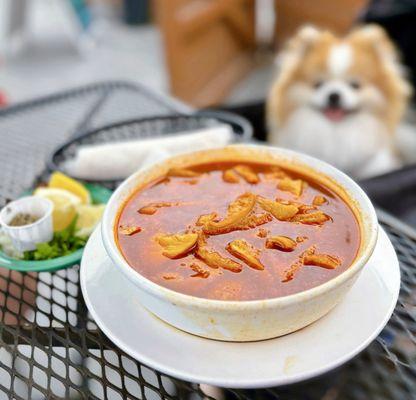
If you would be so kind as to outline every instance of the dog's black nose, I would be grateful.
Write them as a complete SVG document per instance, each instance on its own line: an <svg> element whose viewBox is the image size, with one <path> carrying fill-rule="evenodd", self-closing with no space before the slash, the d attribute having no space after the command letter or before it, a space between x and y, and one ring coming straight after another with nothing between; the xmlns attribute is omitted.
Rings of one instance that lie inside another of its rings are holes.
<svg viewBox="0 0 416 400"><path fill-rule="evenodd" d="M339 106L340 104L340 94L336 92L333 92L328 95L328 106L335 107Z"/></svg>

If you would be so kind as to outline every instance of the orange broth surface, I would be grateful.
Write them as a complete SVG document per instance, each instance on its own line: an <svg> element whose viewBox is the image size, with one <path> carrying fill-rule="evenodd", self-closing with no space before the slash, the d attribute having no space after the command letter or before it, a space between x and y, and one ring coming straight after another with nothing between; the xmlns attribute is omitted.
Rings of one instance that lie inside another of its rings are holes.
<svg viewBox="0 0 416 400"><path fill-rule="evenodd" d="M164 177L132 195L121 209L115 233L119 248L131 268L155 283L178 292L204 298L224 300L250 300L265 299L289 295L309 289L324 283L344 272L354 261L360 245L360 228L353 211L336 193L305 176L297 175L282 168L253 163L239 164L249 168L258 178L258 183L251 183L233 170L238 164L229 162L225 163L194 165L191 170L196 176L174 176ZM196 224L201 215L216 213L214 221L220 221L227 217L228 207L240 196L246 193L286 204L294 204L300 207L298 214L307 214L320 211L328 218L322 223L301 223L294 217L287 220L278 220L256 202L249 215L268 215L269 221L261 225L217 234L205 234L201 225ZM166 256L158 238L162 235L182 234L196 233L203 236L203 244L208 251L218 253L221 257L233 260L233 265L239 265L240 271L232 271L217 265L209 265L197 253L199 241L183 254L171 259ZM241 258L227 250L227 245L235 240L244 241L249 247L263 269L254 268ZM277 236L290 238L294 249L266 248L266 240ZM279 182L285 178L291 180L302 180L302 193L298 196L287 190L279 189ZM306 261L305 254L323 255L326 261L329 257L336 265L313 265L314 259ZM168 202L172 205L160 207L152 214L144 214L138 211L152 203ZM232 170L239 182L230 183L223 179L224 170ZM313 205L317 195L325 199L325 204Z"/></svg>

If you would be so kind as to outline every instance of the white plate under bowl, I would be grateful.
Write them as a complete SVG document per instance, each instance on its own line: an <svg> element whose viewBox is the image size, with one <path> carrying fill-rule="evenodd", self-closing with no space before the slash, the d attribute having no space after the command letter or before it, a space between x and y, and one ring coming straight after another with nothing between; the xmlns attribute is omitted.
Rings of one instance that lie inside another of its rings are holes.
<svg viewBox="0 0 416 400"><path fill-rule="evenodd" d="M242 388L255 388L285 385L317 376L341 365L361 351L378 335L389 319L397 302L400 286L400 268L394 249L385 232L380 228L377 246L371 258L345 299L327 315L311 325L289 335L264 341L243 343L223 342L197 337L176 329L158 319L141 306L136 295L137 290L111 262L102 244L100 229L97 228L87 243L82 259L80 278L83 295L88 308L99 327L115 344L128 354L148 366L177 378L193 382L210 384L223 387Z"/></svg>

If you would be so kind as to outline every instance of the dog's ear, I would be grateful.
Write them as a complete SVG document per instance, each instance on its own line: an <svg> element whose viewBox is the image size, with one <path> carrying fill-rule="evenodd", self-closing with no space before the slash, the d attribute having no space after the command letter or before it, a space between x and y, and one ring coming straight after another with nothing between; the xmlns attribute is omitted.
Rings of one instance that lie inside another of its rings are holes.
<svg viewBox="0 0 416 400"><path fill-rule="evenodd" d="M319 29L311 25L307 25L300 28L296 33L287 43L281 54L282 56L286 56L290 55L299 57L303 57L313 46L318 40L321 33Z"/></svg>
<svg viewBox="0 0 416 400"><path fill-rule="evenodd" d="M380 65L385 71L385 80L384 84L389 88L390 105L387 118L392 131L404 114L408 100L412 93L412 88L406 78L406 71L400 62L400 58L397 50L395 46L384 29L376 24L370 24L354 29L349 36L350 40L364 47L366 51L374 51L376 55L379 59Z"/></svg>
<svg viewBox="0 0 416 400"><path fill-rule="evenodd" d="M295 48L299 51L304 53L310 49L317 41L321 34L320 30L314 26L310 25L305 25L299 29L295 35L289 43L289 46Z"/></svg>
<svg viewBox="0 0 416 400"><path fill-rule="evenodd" d="M381 26L374 24L368 24L353 30L349 36L354 41L360 42L370 47L369 48L374 50L381 63L394 77L396 86L400 91L403 96L408 97L411 95L412 90L405 78L406 72L404 68L401 64L399 54L394 44L386 32Z"/></svg>
<svg viewBox="0 0 416 400"><path fill-rule="evenodd" d="M398 63L398 54L396 49L394 45L388 36L386 32L381 26L374 24L368 24L353 30L350 36L353 39L368 45L376 51L382 62L394 63Z"/></svg>
<svg viewBox="0 0 416 400"><path fill-rule="evenodd" d="M322 32L321 30L311 25L305 25L299 29L293 37L289 39L282 50L278 54L275 59L275 63L277 67L278 71L286 71L290 70L300 63L306 54L317 42Z"/></svg>

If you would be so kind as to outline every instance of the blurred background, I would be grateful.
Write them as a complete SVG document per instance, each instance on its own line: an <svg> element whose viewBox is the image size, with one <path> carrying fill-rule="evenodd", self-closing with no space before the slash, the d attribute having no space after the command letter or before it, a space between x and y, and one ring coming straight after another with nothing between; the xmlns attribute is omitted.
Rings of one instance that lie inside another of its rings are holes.
<svg viewBox="0 0 416 400"><path fill-rule="evenodd" d="M0 5L0 104L8 104L91 82L113 79L120 79L142 82L154 90L170 94L196 107L220 106L246 113L254 123L257 137L264 137L262 103L272 80L274 69L274 56L283 43L303 24L310 23L344 35L354 24L364 21L376 21L385 27L401 49L406 63L411 70L416 63L413 48L413 22L416 11L416 2L411 0L378 1L354 0L316 0L312 2L305 0L113 0L1 0Z"/></svg>
<svg viewBox="0 0 416 400"><path fill-rule="evenodd" d="M307 22L343 35L354 25L363 21L375 21L383 25L397 43L409 68L413 69L415 62L412 47L413 17L416 11L416 2L411 0L379 1L353 0L316 0L312 2L305 0L126 0L1 0L0 5L0 78L1 104L8 104L82 84L111 79L120 79L142 82L154 90L170 94L196 107L223 106L230 108L252 106L264 100L273 76L275 54L285 41L301 26ZM242 112L263 112L253 107ZM262 129L256 134L262 136Z"/></svg>
<svg viewBox="0 0 416 400"><path fill-rule="evenodd" d="M408 28L403 25L404 18L412 12L413 1L377 1L377 7L371 7L367 0L314 0L233 0L227 1L209 0L1 0L0 5L0 87L6 100L11 103L86 83L109 79L122 79L142 82L156 90L168 93L196 107L219 105L243 105L264 99L273 75L273 59L276 52L298 27L308 22L342 34L347 32L354 24L363 19L379 19L398 40L394 22L400 12L402 35L408 36ZM405 61L412 62L410 53Z"/></svg>

